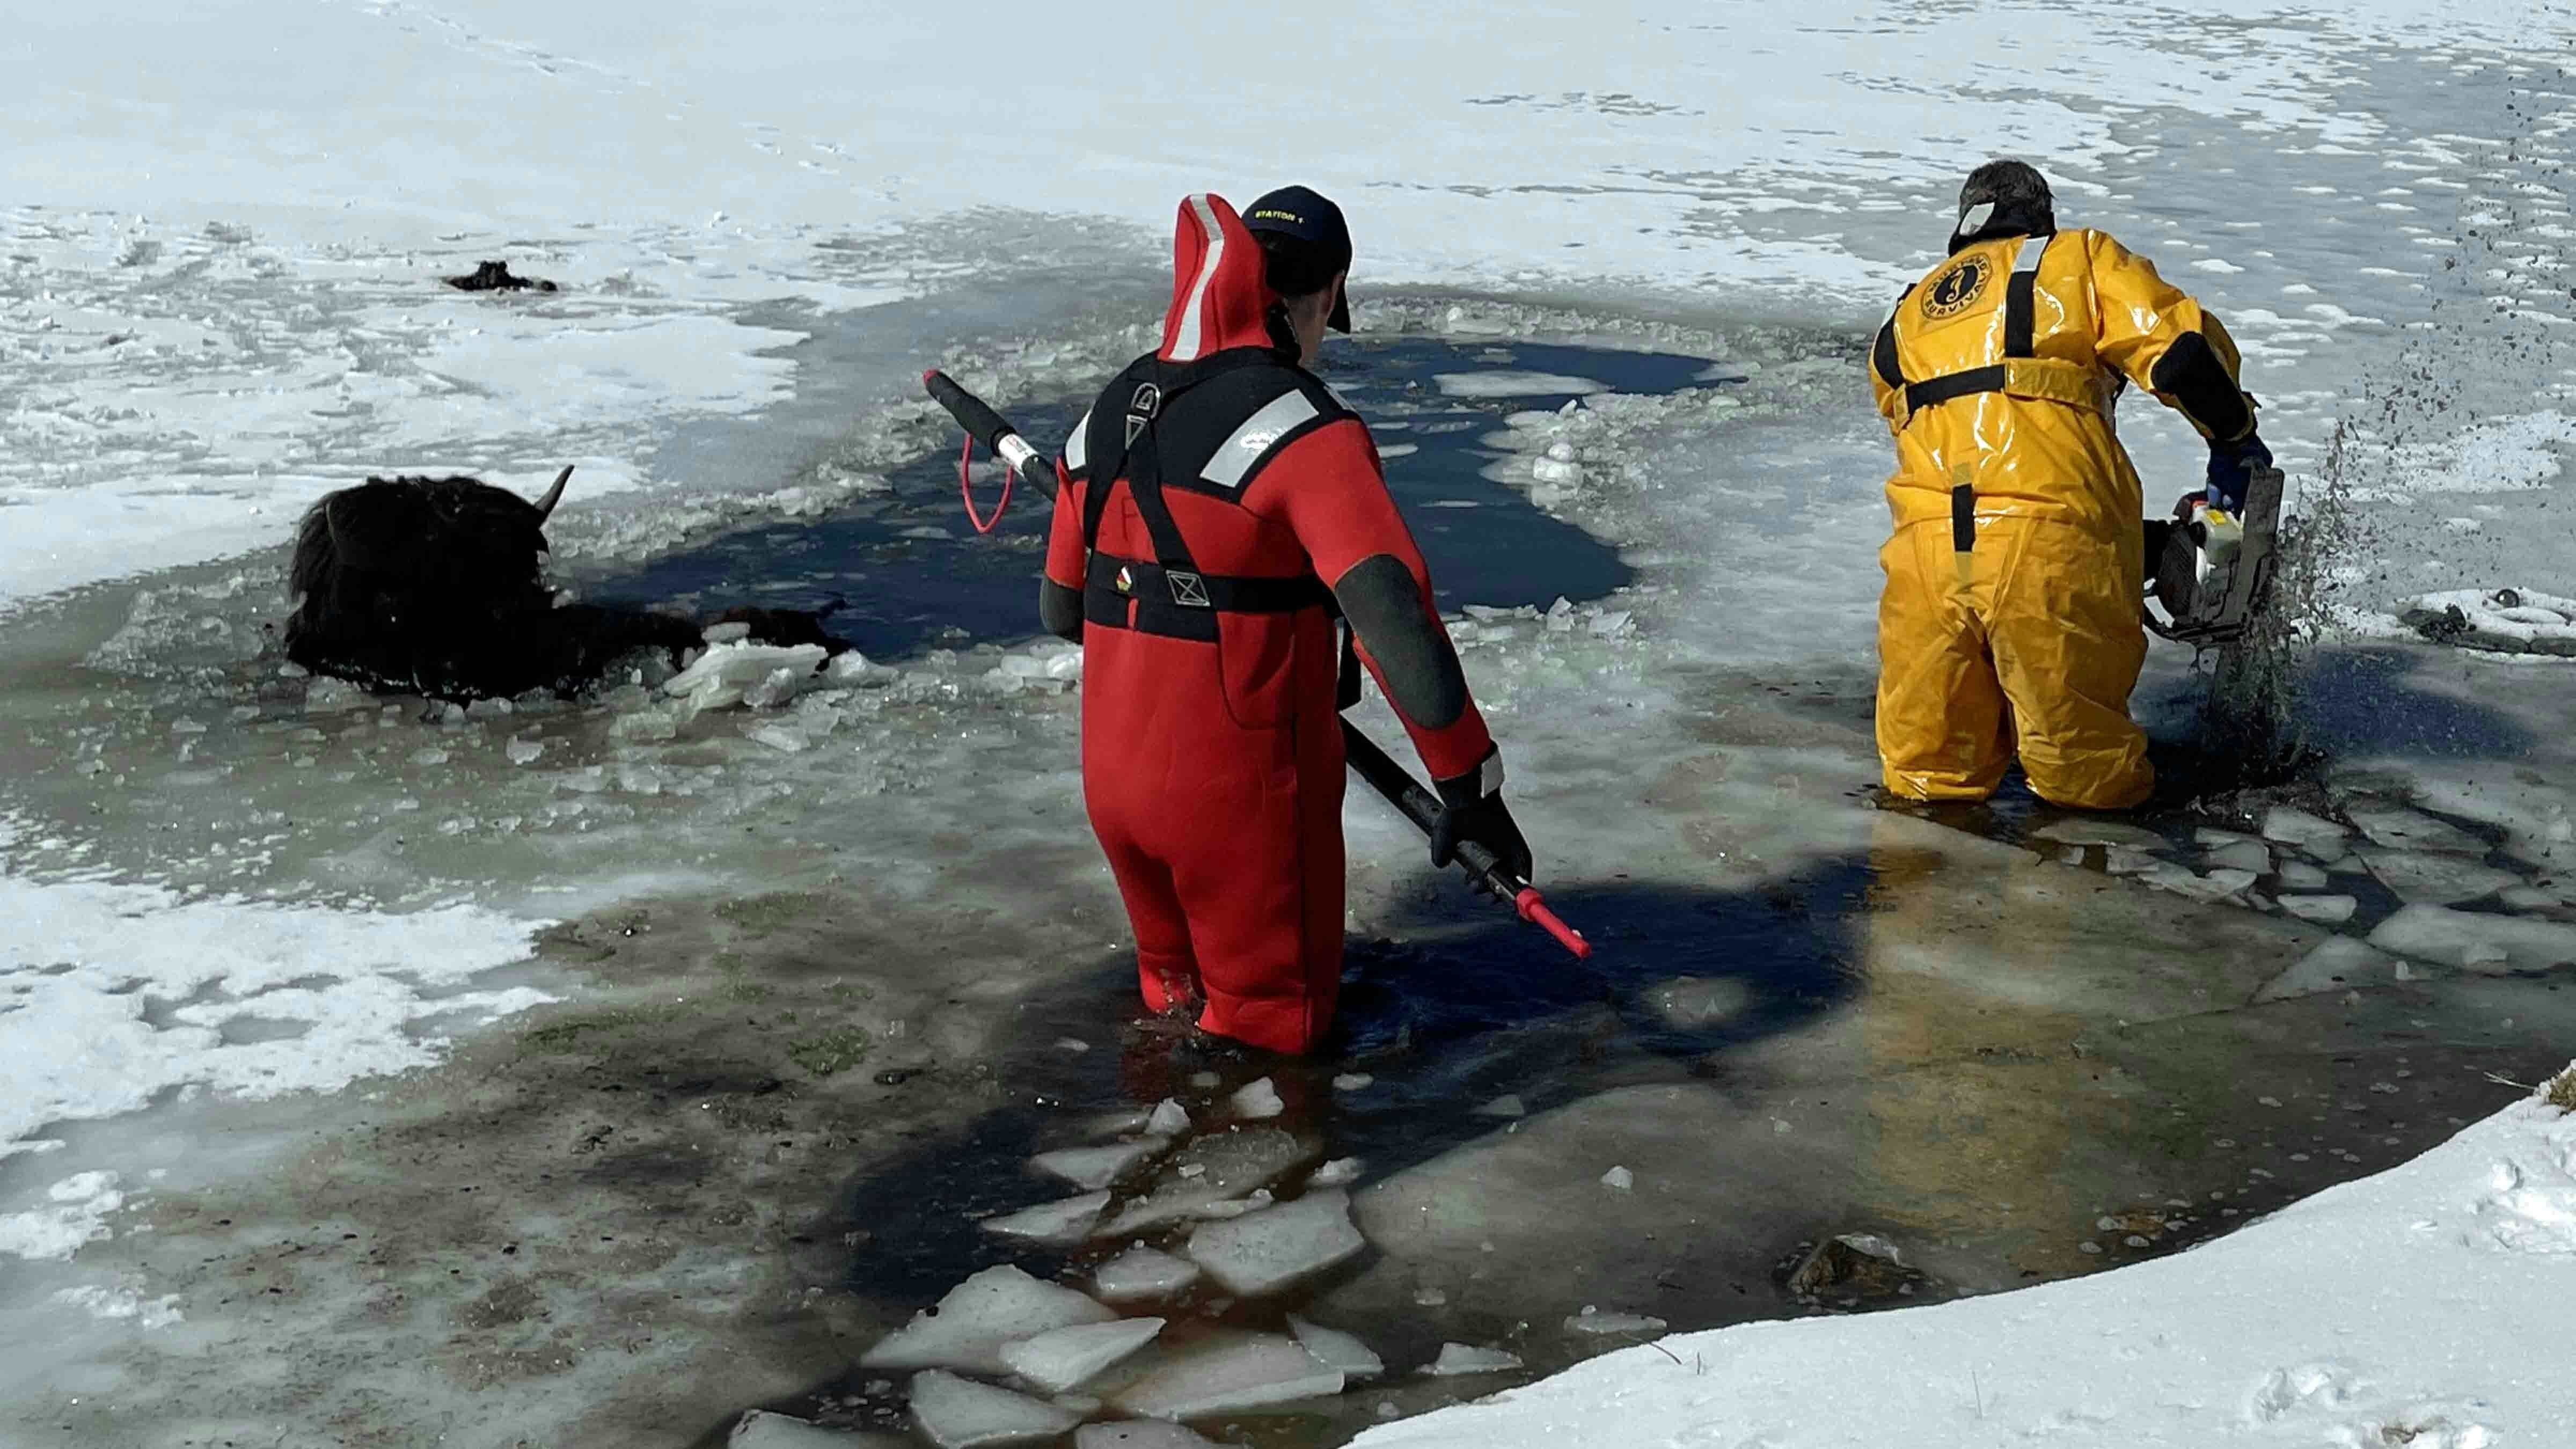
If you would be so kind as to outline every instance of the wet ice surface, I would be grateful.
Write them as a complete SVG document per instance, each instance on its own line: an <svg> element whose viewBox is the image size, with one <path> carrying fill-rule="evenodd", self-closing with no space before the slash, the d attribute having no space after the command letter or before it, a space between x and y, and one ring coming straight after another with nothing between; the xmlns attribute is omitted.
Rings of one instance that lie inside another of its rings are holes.
<svg viewBox="0 0 2576 1449"><path fill-rule="evenodd" d="M1559 597L1590 601L1629 583L1632 572L1600 541L1481 475L1509 454L1489 444L1509 414L1562 407L1578 396L1614 390L1655 396L1698 385L1707 360L1641 352L1544 344L1493 345L1426 339L1363 339L1335 346L1320 370L1324 380L1367 418L1386 457L1388 480L1426 556L1440 605L1546 606ZM1034 580L1041 568L1052 506L1045 492L1016 486L1000 525L979 535L962 514L953 445L888 471L883 486L820 517L802 517L728 533L630 569L572 574L589 599L714 609L737 603L827 612L826 627L872 658L909 658L934 645L1013 644L1035 632ZM1006 413L1025 435L1058 450L1091 398L1078 394L1011 406ZM974 472L980 510L1001 502L998 468L984 458ZM1579 370L1581 377L1522 371L1532 367Z"/></svg>
<svg viewBox="0 0 2576 1449"><path fill-rule="evenodd" d="M1203 1139L1233 1135L1223 1097L1265 1075L1284 1099L1261 1188L1293 1205L1310 1163L1357 1161L1353 1219L1370 1250L1303 1289L1247 1305L1204 1282L1136 1307L1256 1380L1300 1319L1353 1332L1392 1369L1386 1387L1209 1428L1228 1438L1311 1444L1510 1379L1422 1380L1449 1344L1511 1352L1536 1372L1598 1347L1581 1310L1695 1326L1870 1300L1787 1295L1786 1272L1832 1234L1875 1231L1928 1275L1913 1298L2083 1271L2159 1251L2415 1151L2504 1099L2482 1072L2564 1059L2563 923L2566 679L2411 647L2338 646L2312 692L2328 778L2294 803L2342 834L2274 835L2264 813L2148 821L2148 840L2046 843L2026 796L1959 830L1859 811L1883 442L1858 399L1857 337L1753 332L1628 343L1760 364L1745 385L1490 402L1389 391L1384 434L1396 471L1495 433L1506 495L1624 549L1635 586L1586 610L1471 616L1461 646L1506 745L1552 897L1606 946L1598 968L1573 968L1430 880L1402 829L1353 802L1355 950L1346 1055L1313 1077L1187 1053L1125 1021L1113 904L1080 832L1065 697L999 651L910 652L898 677L810 691L788 711L673 718L644 687L566 710L431 720L266 673L255 624L275 614L273 562L162 575L21 621L6 734L11 869L407 908L475 891L494 903L588 918L553 941L541 984L588 993L527 1037L551 1077L498 1050L405 1092L446 1134L399 1136L400 1103L179 1101L4 1164L0 1188L96 1242L12 1278L10 1311L96 1416L68 1442L315 1401L375 1423L422 1422L451 1381L544 1424L585 1403L701 1416L726 1395L900 1427L900 1392L836 1378L854 1352L1002 1255L1074 1282L1114 1246L1002 1248L977 1223L1080 1187L1022 1172L1030 1156L1096 1140L1070 1108L1186 1100ZM2312 474L2334 416L2354 417L2377 529L2350 585L2367 606L2475 574L2542 584L2567 555L2551 424L2511 418L2564 399L2564 358L2530 316L2478 317L2483 296L2561 316L2564 192L2538 189L2565 121L2508 115L2492 56L2350 47L2314 76L2319 121L2138 115L2077 179L2083 209L2202 289L2249 347L2275 448ZM1422 326L1496 370L1584 373L1506 335L1614 331L1596 317L1368 299L1372 327ZM757 509L811 518L935 463L925 429L892 423L829 456ZM732 518L700 501L567 519L567 570L606 577ZM1832 227L1854 253L1897 259L1934 244L1943 197L1889 187L1855 210L1762 212L1772 241ZM213 234L187 246L182 302L254 322L277 302L264 248ZM1072 397L1136 347L1093 334L1051 362L1012 341L961 348L1023 398ZM291 997L146 1002L144 1022L213 1027L208 1049L258 1048ZM541 475L555 447L623 424L559 415L447 460ZM2159 484L2197 474L2189 438L2133 401L2127 434ZM489 1218L364 1184L407 1174L516 1190ZM220 1383L191 1377L172 1331L239 1335ZM94 244L77 224L20 214L29 256ZM2353 901L2332 932L2261 905L2295 896ZM373 1366L427 1361L431 1392L372 1396ZM167 454L107 426L94 467L107 473ZM351 346L378 363L429 334L376 320ZM53 439L109 423L52 394L34 401ZM727 365L701 395L739 401L776 374ZM969 879L998 922L923 905ZM2167 706L2193 689L2165 654L2142 703ZM677 1338L726 1348L725 1372L694 1379ZM345 1158L269 1176L308 1134ZM1020 294L1013 334L1062 301L1054 283ZM786 1328L743 1356L742 1303ZM304 345L248 325L262 367ZM2433 821L2371 839L2355 811ZM1722 201L1744 178L1661 176ZM1201 1218L1138 1226L1179 1251ZM673 895L721 901L702 937ZM2295 160L2212 167L2211 149ZM721 258L660 277L683 291Z"/></svg>

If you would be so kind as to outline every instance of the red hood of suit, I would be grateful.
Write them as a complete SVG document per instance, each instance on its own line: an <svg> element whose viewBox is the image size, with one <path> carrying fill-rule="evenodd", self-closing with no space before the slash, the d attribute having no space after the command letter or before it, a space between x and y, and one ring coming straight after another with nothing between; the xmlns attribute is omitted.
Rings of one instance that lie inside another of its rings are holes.
<svg viewBox="0 0 2576 1449"><path fill-rule="evenodd" d="M1159 356L1168 361L1189 362L1229 348L1274 345L1265 322L1269 308L1279 299L1266 282L1263 253L1233 207L1219 195L1204 193L1187 196L1179 206L1174 243L1174 293L1166 316Z"/></svg>

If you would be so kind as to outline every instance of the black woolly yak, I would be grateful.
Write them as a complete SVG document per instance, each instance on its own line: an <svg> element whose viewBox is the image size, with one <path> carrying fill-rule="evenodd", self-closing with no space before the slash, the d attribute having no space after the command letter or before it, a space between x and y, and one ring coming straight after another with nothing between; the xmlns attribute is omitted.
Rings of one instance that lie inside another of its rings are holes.
<svg viewBox="0 0 2576 1449"><path fill-rule="evenodd" d="M641 609L555 604L538 562L549 547L542 530L574 471L567 465L536 504L470 477L380 476L324 496L306 512L299 526L288 577L293 604L283 633L287 657L310 672L349 679L372 690L457 699L512 696L537 688L573 689L594 680L613 660L637 648L659 648L674 656L700 642L701 628L693 621ZM825 637L813 615L735 610L757 635L786 643Z"/></svg>

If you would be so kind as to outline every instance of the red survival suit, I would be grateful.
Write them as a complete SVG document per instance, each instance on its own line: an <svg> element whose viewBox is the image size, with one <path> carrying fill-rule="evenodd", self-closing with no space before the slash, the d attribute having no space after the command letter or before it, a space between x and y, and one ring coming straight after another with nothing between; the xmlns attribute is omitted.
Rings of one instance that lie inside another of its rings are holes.
<svg viewBox="0 0 2576 1449"><path fill-rule="evenodd" d="M1452 684L1434 722L1404 721L1426 767L1440 779L1499 778L1498 755L1454 663L1420 554L1387 489L1367 426L1272 340L1265 318L1278 298L1265 281L1263 253L1225 200L1200 194L1182 202L1175 240L1175 284L1160 347L1111 382L1066 446L1045 575L1061 608L1078 592L1083 643L1082 765L1089 817L1116 877L1136 936L1142 996L1155 1012L1197 999L1203 1029L1275 1051L1307 1052L1331 1025L1343 948L1344 855L1340 815L1346 765L1338 718L1341 651L1334 589L1353 574L1394 573L1428 618L1428 629L1380 630L1434 640ZM1365 636L1357 650L1397 705L1422 691L1393 688Z"/></svg>

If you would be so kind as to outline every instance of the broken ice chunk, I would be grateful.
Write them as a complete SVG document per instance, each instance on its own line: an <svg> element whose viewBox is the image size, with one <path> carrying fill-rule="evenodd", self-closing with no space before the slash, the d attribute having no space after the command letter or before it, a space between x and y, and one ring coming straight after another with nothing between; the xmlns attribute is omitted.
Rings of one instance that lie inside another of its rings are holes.
<svg viewBox="0 0 2576 1449"><path fill-rule="evenodd" d="M1089 1236L1110 1201L1107 1191L1096 1191L1069 1199L1040 1205L1000 1217L984 1220L981 1226L988 1232L1053 1245L1068 1245L1081 1242Z"/></svg>
<svg viewBox="0 0 2576 1449"><path fill-rule="evenodd" d="M1176 1294L1198 1280L1202 1273L1195 1263L1150 1248L1136 1247L1097 1267L1093 1273L1094 1290L1101 1299L1114 1303L1166 1297Z"/></svg>
<svg viewBox="0 0 2576 1449"><path fill-rule="evenodd" d="M2285 860L2276 868L2280 886L2287 890L2314 892L2323 891L2329 882L2328 872L2320 866L2299 860Z"/></svg>
<svg viewBox="0 0 2576 1449"><path fill-rule="evenodd" d="M888 1449L906 1442L900 1439L823 1426L789 1416L755 1410L747 1412L728 1436L726 1449Z"/></svg>
<svg viewBox="0 0 2576 1449"><path fill-rule="evenodd" d="M1373 1084L1374 1078L1370 1073L1346 1073L1337 1075L1332 1079L1332 1087L1338 1091L1356 1091L1364 1089Z"/></svg>
<svg viewBox="0 0 2576 1449"><path fill-rule="evenodd" d="M2286 806L2275 806L2265 813L2260 829L2265 838L2303 848L2326 846L2337 851L2349 833L2343 826L2305 811Z"/></svg>
<svg viewBox="0 0 2576 1449"><path fill-rule="evenodd" d="M1435 1376L1447 1376L1493 1372L1521 1367L1521 1361L1516 1355L1497 1349L1445 1342L1437 1360L1424 1371Z"/></svg>
<svg viewBox="0 0 2576 1449"><path fill-rule="evenodd" d="M763 705L784 703L824 660L827 652L819 644L782 647L743 643L711 645L705 654L661 686L667 695L686 700L692 710L709 710L746 702L752 690L760 689Z"/></svg>
<svg viewBox="0 0 2576 1449"><path fill-rule="evenodd" d="M1313 1146L1276 1127L1254 1125L1197 1137L1163 1169L1150 1193L1132 1202L1112 1220L1107 1232L1118 1237L1191 1217L1207 1205L1243 1196L1313 1159Z"/></svg>
<svg viewBox="0 0 2576 1449"><path fill-rule="evenodd" d="M1158 1317L1143 1317L1058 1329L1003 1347L1000 1357L1007 1368L1027 1381L1051 1393L1061 1393L1076 1387L1137 1350L1157 1336L1166 1321Z"/></svg>
<svg viewBox="0 0 2576 1449"><path fill-rule="evenodd" d="M1564 1319L1565 1328L1573 1332L1594 1335L1660 1333L1667 1327L1666 1321L1653 1316L1613 1312L1605 1313L1588 1304L1580 1313Z"/></svg>
<svg viewBox="0 0 2576 1449"><path fill-rule="evenodd" d="M752 626L746 622L724 622L708 625L702 631L702 640L708 644L736 644L748 640Z"/></svg>
<svg viewBox="0 0 2576 1449"><path fill-rule="evenodd" d="M1126 1421L1117 1423L1084 1425L1076 1433L1073 1449L1219 1449L1223 1447L1178 1424L1158 1421Z"/></svg>
<svg viewBox="0 0 2576 1449"><path fill-rule="evenodd" d="M2505 890L2521 884L2520 877L2460 855L2423 851L2386 850L2373 848L2358 852L2369 871L2405 902L2448 906Z"/></svg>
<svg viewBox="0 0 2576 1449"><path fill-rule="evenodd" d="M2065 844L2115 846L2147 851L2158 851L2168 848L2168 842L2161 836L2146 828L2115 820L2084 818L2075 818L2050 823L2029 833L2034 837Z"/></svg>
<svg viewBox="0 0 2576 1449"><path fill-rule="evenodd" d="M1299 1345L1320 1362L1343 1373L1346 1380L1375 1377L1384 1371L1383 1359L1354 1334L1315 1324L1292 1314L1287 1321Z"/></svg>
<svg viewBox="0 0 2576 1449"><path fill-rule="evenodd" d="M915 1424L940 1449L975 1449L1032 1442L1060 1434L1080 1423L1080 1415L1025 1396L935 1370L917 1374L911 1384L911 1405Z"/></svg>
<svg viewBox="0 0 2576 1449"><path fill-rule="evenodd" d="M1522 1098L1517 1094L1504 1094L1488 1101L1473 1109L1473 1115L1502 1118L1516 1118L1526 1115L1526 1108Z"/></svg>
<svg viewBox="0 0 2576 1449"><path fill-rule="evenodd" d="M1157 1104L1148 1120L1147 1130L1157 1134L1172 1135L1188 1131L1192 1122L1185 1109L1175 1100L1167 1098Z"/></svg>
<svg viewBox="0 0 2576 1449"><path fill-rule="evenodd" d="M1116 1317L1114 1312L1075 1290L1037 1280L1019 1268L1005 1265L978 1272L950 1291L933 1309L917 1315L903 1328L885 1338L859 1360L864 1367L892 1370L947 1368L996 1374L1005 1371L999 1355L1001 1344L1070 1325L1105 1322Z"/></svg>
<svg viewBox="0 0 2576 1449"><path fill-rule="evenodd" d="M2253 1000L2262 1003L2382 984L2399 979L2399 969L2389 956L2362 941L2335 935L2327 939L2258 989Z"/></svg>
<svg viewBox="0 0 2576 1449"><path fill-rule="evenodd" d="M1065 1149L1041 1153L1030 1160L1030 1166L1038 1171L1058 1177L1079 1188L1093 1190L1103 1189L1129 1168L1163 1150L1166 1145L1152 1140L1087 1148Z"/></svg>
<svg viewBox="0 0 2576 1449"><path fill-rule="evenodd" d="M2260 841L2241 839L2232 843L2224 844L2209 853L2206 860L2213 866L2249 872L2258 876L2271 870L2270 851Z"/></svg>
<svg viewBox="0 0 2576 1449"><path fill-rule="evenodd" d="M522 766L531 764L543 755L546 746L541 742L514 737L505 745L505 754L512 765Z"/></svg>
<svg viewBox="0 0 2576 1449"><path fill-rule="evenodd" d="M1348 1193L1338 1189L1321 1189L1282 1206L1235 1221L1210 1224L1191 1233L1185 1253L1228 1290L1246 1297L1267 1294L1345 1261L1364 1250L1367 1242L1350 1220Z"/></svg>
<svg viewBox="0 0 2576 1449"><path fill-rule="evenodd" d="M1167 1358L1111 1396L1112 1402L1129 1413L1174 1420L1252 1409L1295 1400L1340 1393L1345 1379L1341 1372L1321 1364L1294 1340L1282 1336L1221 1331L1206 1336Z"/></svg>
<svg viewBox="0 0 2576 1449"><path fill-rule="evenodd" d="M1233 1094L1229 1101L1235 1115L1247 1119L1262 1120L1278 1116L1286 1109L1270 1077L1263 1077L1248 1084Z"/></svg>
<svg viewBox="0 0 2576 1449"><path fill-rule="evenodd" d="M1332 1160L1319 1168L1307 1179L1310 1187L1345 1186L1356 1181L1364 1167L1360 1158L1353 1156Z"/></svg>
<svg viewBox="0 0 2576 1449"><path fill-rule="evenodd" d="M1634 1183L1634 1174L1624 1166L1614 1166L1606 1172L1600 1180L1606 1186L1615 1190L1624 1191L1632 1190Z"/></svg>
<svg viewBox="0 0 2576 1449"><path fill-rule="evenodd" d="M2367 838L2376 845L2397 849L2485 856L2487 844L2455 826L2416 811L2394 806L2353 806L2346 812Z"/></svg>
<svg viewBox="0 0 2576 1449"><path fill-rule="evenodd" d="M2369 942L2385 950L2487 974L2540 970L2576 963L2576 926L2550 921L2457 910L2410 903L2370 933Z"/></svg>
<svg viewBox="0 0 2576 1449"><path fill-rule="evenodd" d="M2323 895L2284 894L2277 899L2284 910L2298 919L2317 923L2332 924L2348 920L2357 912L2358 900L2349 894Z"/></svg>

